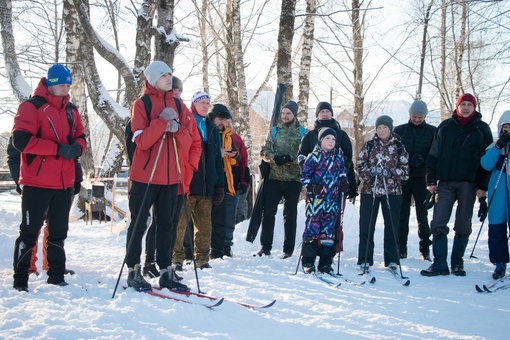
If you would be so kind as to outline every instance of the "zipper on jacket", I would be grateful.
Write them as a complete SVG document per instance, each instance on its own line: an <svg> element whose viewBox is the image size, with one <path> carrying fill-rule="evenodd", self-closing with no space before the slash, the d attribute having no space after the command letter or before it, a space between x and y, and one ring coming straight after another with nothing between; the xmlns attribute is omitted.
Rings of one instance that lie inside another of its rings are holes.
<svg viewBox="0 0 510 340"><path fill-rule="evenodd" d="M143 167L143 170L146 170L147 167L149 162L150 162L151 157L152 149L149 150L149 155L147 160Z"/></svg>
<svg viewBox="0 0 510 340"><path fill-rule="evenodd" d="M45 157L44 155L41 159L41 161L37 170L36 175L37 176L38 176L42 167L42 165L45 160L46 155Z"/></svg>

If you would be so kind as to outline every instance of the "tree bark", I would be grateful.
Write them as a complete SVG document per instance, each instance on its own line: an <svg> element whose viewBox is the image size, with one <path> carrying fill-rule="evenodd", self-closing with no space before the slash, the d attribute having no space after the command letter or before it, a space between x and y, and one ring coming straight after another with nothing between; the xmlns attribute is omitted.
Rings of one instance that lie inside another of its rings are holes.
<svg viewBox="0 0 510 340"><path fill-rule="evenodd" d="M0 8L3 8L0 12L0 20L3 55L4 60L7 72L7 76L11 87L15 96L20 102L29 98L32 91L30 86L21 75L20 69L15 48L15 42L12 23L12 4L11 0L0 0Z"/></svg>
<svg viewBox="0 0 510 340"><path fill-rule="evenodd" d="M353 89L354 93L353 110L353 120L355 147L354 158L356 158L363 144L365 134L363 121L364 113L364 90L363 67L363 42L364 44L363 23L360 14L361 5L362 1L357 0L353 0L352 3L351 20L352 24L353 62Z"/></svg>
<svg viewBox="0 0 510 340"><path fill-rule="evenodd" d="M316 0L306 0L306 11L307 15L304 22L302 49L299 76L299 84L298 105L299 109L298 116L301 125L306 126L308 121L308 106L310 86L310 75L312 56L312 50L314 42L314 25L316 9Z"/></svg>
<svg viewBox="0 0 510 340"><path fill-rule="evenodd" d="M154 59L163 61L172 68L173 68L174 57L175 51L179 43L174 28L174 0L168 0L164 1L158 1L157 12L157 27L160 29L156 31L156 42ZM163 32L159 31L163 28Z"/></svg>
<svg viewBox="0 0 510 340"><path fill-rule="evenodd" d="M72 1L66 0L64 3L63 19L65 23L66 31L66 58L72 73L73 79L73 83L71 92L73 103L78 107L86 136L87 147L80 159L84 174L94 172L94 160L91 146L89 117L87 107L87 98L81 56L94 53L92 44L88 40L84 32L81 28L76 9ZM89 5L88 0L83 0L82 5L88 8Z"/></svg>
<svg viewBox="0 0 510 340"><path fill-rule="evenodd" d="M279 24L278 43L277 66L277 84L285 84L287 90L282 101L283 105L287 101L293 98L292 67L292 44L294 33L295 14L296 6L296 0L282 0L281 12Z"/></svg>

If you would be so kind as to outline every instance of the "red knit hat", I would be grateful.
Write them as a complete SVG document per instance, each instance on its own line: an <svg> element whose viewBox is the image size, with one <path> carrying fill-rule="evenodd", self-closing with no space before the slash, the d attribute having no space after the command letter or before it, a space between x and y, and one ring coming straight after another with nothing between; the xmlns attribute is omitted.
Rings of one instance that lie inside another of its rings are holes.
<svg viewBox="0 0 510 340"><path fill-rule="evenodd" d="M472 94L466 93L461 95L457 98L456 105L457 108L463 101L467 101L472 103L476 109L477 103L476 99Z"/></svg>

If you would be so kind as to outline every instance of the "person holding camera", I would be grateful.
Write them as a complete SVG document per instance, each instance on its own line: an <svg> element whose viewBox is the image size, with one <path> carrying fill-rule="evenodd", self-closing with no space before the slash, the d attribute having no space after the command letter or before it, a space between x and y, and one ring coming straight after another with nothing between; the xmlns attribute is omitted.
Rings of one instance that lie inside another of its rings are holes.
<svg viewBox="0 0 510 340"><path fill-rule="evenodd" d="M509 183L508 174L510 144L510 109L503 113L498 122L499 139L488 147L481 159L481 164L484 169L491 172L488 188L488 216L489 220L488 229L489 260L495 265L495 269L492 275L493 279L500 279L506 275L506 270L509 259L508 233L509 227L509 205L510 199L508 183ZM479 217L484 218L484 210L479 211Z"/></svg>
<svg viewBox="0 0 510 340"><path fill-rule="evenodd" d="M273 241L275 218L280 200L284 198L284 207L283 211L284 221L284 231L283 258L289 258L294 252L297 224L297 207L302 186L301 179L301 168L298 162L297 155L302 137L302 132L307 132L299 123L297 119L298 106L296 102L290 100L281 108L280 123L269 131L268 136L261 150L261 158L270 165L269 176L265 184L265 188L262 228L260 239L262 249L253 256L270 255Z"/></svg>
<svg viewBox="0 0 510 340"><path fill-rule="evenodd" d="M303 271L307 274L315 273L315 259L319 255L318 271L322 273L333 273L332 262L335 255L335 243L337 228L337 218L339 214L340 197L350 189L346 173L347 169L344 158L336 146L337 133L334 129L327 127L320 129L318 133L318 141L312 153L307 156L303 163L303 168L301 178L303 184L306 188L306 221L301 252Z"/></svg>
<svg viewBox="0 0 510 340"><path fill-rule="evenodd" d="M376 119L376 133L371 141L367 141L357 157L357 172L362 183L361 187L359 231L358 263L365 274L373 264L374 246L374 233L379 207L381 205L384 221L384 258L385 266L395 270L399 262L397 231L397 223L400 212L402 189L402 182L407 180L409 176L408 154L405 148L400 142L400 137L392 132L393 128L393 121L390 116L382 115Z"/></svg>
<svg viewBox="0 0 510 340"><path fill-rule="evenodd" d="M409 108L409 122L396 127L394 132L401 137L401 142L409 154L409 179L402 186L402 201L400 209L399 229L399 237L400 259L406 259L408 254L407 245L409 230L409 221L412 197L414 198L416 215L418 226L419 248L421 259L431 261L429 248L432 243L430 239L431 234L428 219L428 211L423 204L430 194L427 190L425 178L426 172L426 160L437 128L425 122L428 111L426 103L420 100L415 100Z"/></svg>

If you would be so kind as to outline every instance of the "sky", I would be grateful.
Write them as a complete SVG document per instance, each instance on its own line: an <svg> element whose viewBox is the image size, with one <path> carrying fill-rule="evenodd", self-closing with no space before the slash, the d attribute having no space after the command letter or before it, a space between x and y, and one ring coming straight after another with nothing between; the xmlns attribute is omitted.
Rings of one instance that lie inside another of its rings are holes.
<svg viewBox="0 0 510 340"><path fill-rule="evenodd" d="M473 231L465 256L466 277L451 276L430 278L420 276L419 272L431 263L419 260L417 229L414 212L411 216L408 259L402 260L402 272L411 279L410 287L403 287L383 266L382 247L383 221L380 213L376 228L374 265L371 271L377 282L359 287L335 278L341 285L337 289L299 270L294 276L299 254L299 248L290 259L281 260L283 240L282 205L278 211L272 255L267 257L252 257L260 249L258 237L253 244L245 241L248 220L238 224L234 236L234 257L211 261L212 270L197 270L201 290L213 296L226 298L223 304L213 310L197 305L168 300L120 288L112 300L112 295L123 259L126 233L122 229L123 222L117 215L113 224L96 221L88 225L78 218L76 210L72 211L69 235L66 243L67 267L76 271L75 275L66 277L69 286L63 288L46 284L46 274L30 276L28 293L17 292L12 287L12 253L20 222L20 196L14 192L2 192L0 196L0 244L0 330L0 338L5 339L246 339L480 339L508 339L505 321L510 319L509 290L501 290L495 293L476 293L474 285L489 282L493 267L488 260L486 224L474 253L477 259L468 258L481 223L473 217ZM359 281L357 260L359 204L347 204L345 216L345 242L339 268L345 278ZM184 265L184 283L197 290L195 274L191 266ZM245 308L231 301L265 304L273 300L277 302L270 308L257 310ZM296 247L300 242L305 220L304 203L300 201ZM126 194L117 192L115 205L126 209ZM125 285L127 270L123 271L120 285ZM157 286L157 279L149 282ZM337 257L333 268L337 269Z"/></svg>

